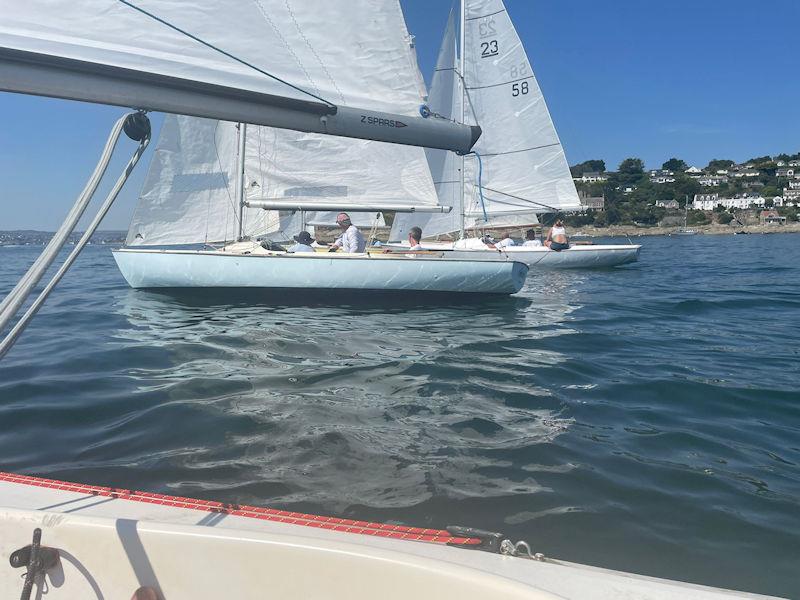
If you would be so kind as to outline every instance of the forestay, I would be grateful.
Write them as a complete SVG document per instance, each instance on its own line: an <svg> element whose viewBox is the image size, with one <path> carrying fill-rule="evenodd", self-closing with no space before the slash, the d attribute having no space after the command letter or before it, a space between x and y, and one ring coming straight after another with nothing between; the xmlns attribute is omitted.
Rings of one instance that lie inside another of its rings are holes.
<svg viewBox="0 0 800 600"><path fill-rule="evenodd" d="M236 38L247 36L249 52L270 57L276 38L302 41L290 47L295 74L301 74L308 88L343 106L359 101L398 114L414 116L423 102L424 85L417 66L414 48L397 0L350 0L345 14L337 3L261 0L255 4L261 9L241 28L231 31ZM247 129L245 171L246 199L283 199L334 202L344 210L360 203L397 203L412 206L434 206L438 202L424 152L421 148L292 131L261 126ZM128 237L128 245L179 244L235 240L238 227L235 187L236 125L190 117L167 117ZM281 237L296 233L300 226L299 216L247 208L244 212L244 234L253 236L282 231ZM306 222L333 223L335 214L308 214ZM372 223L375 214L353 216L357 222Z"/></svg>
<svg viewBox="0 0 800 600"><path fill-rule="evenodd" d="M485 133L474 148L482 159L482 181L486 212L491 217L549 212L580 209L580 204L564 151L529 60L502 0L464 0L464 78L467 100L467 122L480 124ZM465 213L480 225L483 219L477 183L479 165L477 157L468 154L465 164Z"/></svg>

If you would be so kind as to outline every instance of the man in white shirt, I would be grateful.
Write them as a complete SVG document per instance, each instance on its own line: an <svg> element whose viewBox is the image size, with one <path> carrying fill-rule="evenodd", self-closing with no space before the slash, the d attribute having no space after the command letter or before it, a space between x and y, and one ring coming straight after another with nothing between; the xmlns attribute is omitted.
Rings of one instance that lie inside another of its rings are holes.
<svg viewBox="0 0 800 600"><path fill-rule="evenodd" d="M516 245L514 240L510 236L509 232L505 232L502 239L494 244L495 248L500 249L507 247Z"/></svg>
<svg viewBox="0 0 800 600"><path fill-rule="evenodd" d="M341 248L348 253L361 253L365 252L366 246L366 240L356 226L352 225L349 215L345 213L340 213L336 219L337 224L343 232L332 245L329 252L334 252Z"/></svg>
<svg viewBox="0 0 800 600"><path fill-rule="evenodd" d="M303 252L316 252L312 246L313 240L309 232L305 231L302 231L293 238L297 243L286 250L290 253Z"/></svg>
<svg viewBox="0 0 800 600"><path fill-rule="evenodd" d="M421 245L421 240L422 232L421 228L414 226L409 231L408 240L410 247L410 251L420 251L424 249Z"/></svg>
<svg viewBox="0 0 800 600"><path fill-rule="evenodd" d="M542 245L541 240L537 239L536 234L534 229L530 229L526 231L526 239L522 246L529 247L541 247Z"/></svg>

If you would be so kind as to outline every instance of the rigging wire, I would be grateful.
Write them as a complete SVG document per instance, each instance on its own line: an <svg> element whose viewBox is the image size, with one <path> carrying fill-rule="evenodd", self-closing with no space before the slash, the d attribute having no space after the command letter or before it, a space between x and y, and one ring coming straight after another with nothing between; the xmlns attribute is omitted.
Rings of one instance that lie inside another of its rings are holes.
<svg viewBox="0 0 800 600"><path fill-rule="evenodd" d="M337 108L335 104L317 95L291 83L256 66L202 39L153 14L142 8L137 6L128 0L116 0L119 2L131 8L189 38L255 71L306 95L318 100L333 109Z"/></svg>

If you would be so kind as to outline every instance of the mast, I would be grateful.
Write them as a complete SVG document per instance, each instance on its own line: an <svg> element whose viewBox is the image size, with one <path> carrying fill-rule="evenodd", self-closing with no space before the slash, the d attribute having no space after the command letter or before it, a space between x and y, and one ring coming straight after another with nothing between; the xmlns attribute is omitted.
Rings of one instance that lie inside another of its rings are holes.
<svg viewBox="0 0 800 600"><path fill-rule="evenodd" d="M245 175L246 143L247 123L237 123L238 135L238 146L237 157L236 186L238 209L238 228L237 241L243 241L243 222L245 203Z"/></svg>
<svg viewBox="0 0 800 600"><path fill-rule="evenodd" d="M465 41L466 11L465 0L460 0L460 39L459 48L460 52L459 61L459 77L461 94L460 119L460 123L464 124L466 115L465 106L466 85L465 78ZM465 156L462 152L461 158L460 173L460 193L461 201L460 232L459 239L465 238Z"/></svg>

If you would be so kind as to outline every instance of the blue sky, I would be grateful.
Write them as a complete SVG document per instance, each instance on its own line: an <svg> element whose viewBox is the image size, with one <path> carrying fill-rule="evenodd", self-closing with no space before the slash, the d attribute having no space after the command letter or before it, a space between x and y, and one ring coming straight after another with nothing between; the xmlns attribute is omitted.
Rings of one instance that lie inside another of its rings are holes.
<svg viewBox="0 0 800 600"><path fill-rule="evenodd" d="M611 169L627 156L638 156L653 168L674 155L700 167L713 158L729 158L740 161L757 155L800 152L800 80L797 61L797 33L800 22L800 0L605 0L506 0L507 8L518 29L543 90L571 164L591 158L603 158ZM93 167L111 124L124 111L116 108L0 93L0 229L28 228L55 229ZM411 32L416 36L420 65L426 78L430 76L450 6L450 0L401 0ZM103 229L126 229L147 166L144 162L105 221Z"/></svg>

